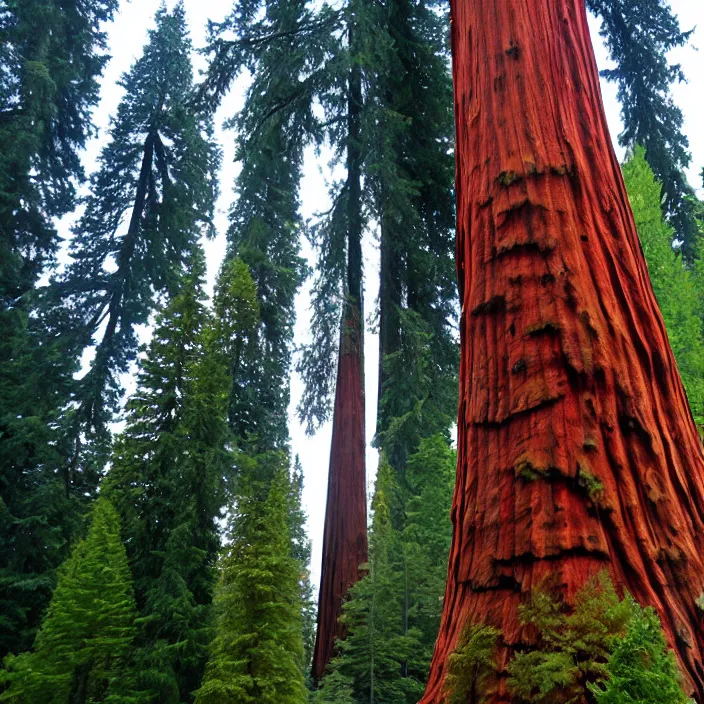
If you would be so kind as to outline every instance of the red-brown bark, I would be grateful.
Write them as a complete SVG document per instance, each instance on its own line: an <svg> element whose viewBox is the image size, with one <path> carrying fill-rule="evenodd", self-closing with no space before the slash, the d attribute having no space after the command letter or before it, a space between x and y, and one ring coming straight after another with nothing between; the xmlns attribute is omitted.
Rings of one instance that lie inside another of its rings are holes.
<svg viewBox="0 0 704 704"><path fill-rule="evenodd" d="M453 66L455 89L458 217L457 261L462 311L457 484L452 512L454 531L443 617L423 704L441 702L445 665L463 626L470 621L498 626L505 641L502 658L528 637L517 624L517 605L548 575L559 575L568 600L593 575L607 568L616 584L657 610L696 700L704 703L704 616L695 603L704 590L704 456L649 281L619 167L608 134L583 0L454 0L452 7ZM490 702L511 701L500 691Z"/></svg>
<svg viewBox="0 0 704 704"><path fill-rule="evenodd" d="M334 654L336 638L344 638L345 632L339 621L343 603L350 588L361 576L360 566L368 561L366 514L365 427L362 261L362 211L360 134L361 128L362 85L359 66L354 65L349 72L346 205L347 211L347 253L346 300L342 319L334 409L320 588L316 639L311 673L316 681L320 680ZM350 47L354 50L356 35L355 27L350 23L348 33Z"/></svg>
<svg viewBox="0 0 704 704"><path fill-rule="evenodd" d="M352 315L346 317L341 338L334 411L320 589L319 594L318 623L312 673L315 680L320 681L334 653L335 639L344 637L344 630L339 622L342 605L349 589L361 577L360 566L368 560L367 548L364 402L362 364L362 333L359 311L350 306Z"/></svg>

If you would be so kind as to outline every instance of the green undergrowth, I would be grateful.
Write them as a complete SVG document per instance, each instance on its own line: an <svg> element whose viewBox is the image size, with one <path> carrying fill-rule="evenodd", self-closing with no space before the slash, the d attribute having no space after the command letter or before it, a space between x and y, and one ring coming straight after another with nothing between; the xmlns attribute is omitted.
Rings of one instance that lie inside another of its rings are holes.
<svg viewBox="0 0 704 704"><path fill-rule="evenodd" d="M668 647L658 616L651 607L642 608L629 594L621 600L607 575L590 580L578 593L572 605L567 604L558 590L545 585L535 591L519 609L519 622L531 636L532 646L519 647L503 673L498 672L497 654L502 632L494 628L479 624L469 624L464 628L455 651L450 655L444 688L446 704L483 704L489 702L501 675L505 676L506 686L517 704L694 704L683 691L681 677L674 654Z"/></svg>

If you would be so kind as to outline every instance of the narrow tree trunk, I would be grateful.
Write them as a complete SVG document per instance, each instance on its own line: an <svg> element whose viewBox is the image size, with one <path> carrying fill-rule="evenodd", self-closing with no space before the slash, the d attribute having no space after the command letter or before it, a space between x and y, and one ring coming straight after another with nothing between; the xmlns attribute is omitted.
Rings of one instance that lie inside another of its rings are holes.
<svg viewBox="0 0 704 704"><path fill-rule="evenodd" d="M335 639L344 637L345 633L339 621L343 604L349 589L361 576L360 565L368 561L366 517L365 420L363 350L362 237L361 159L360 142L361 75L358 67L352 67L349 81L347 167L347 203L348 233L347 298L343 312L335 398L318 613L318 623L312 669L313 679L320 680L335 652ZM350 29L350 46L354 48L352 28Z"/></svg>
<svg viewBox="0 0 704 704"><path fill-rule="evenodd" d="M654 297L604 115L583 0L454 0L452 7L453 68L455 88L458 213L457 263L461 298L461 366L457 481L452 513L454 531L443 617L423 704L440 703L446 664L465 623L488 623L500 629L507 646L502 657L528 636L518 627L517 606L547 575L558 575L568 600L590 577L605 569L642 604L654 605L686 675L688 689L704 702L704 615L694 603L704 590L704 456ZM501 691L490 702L509 701Z"/></svg>
<svg viewBox="0 0 704 704"><path fill-rule="evenodd" d="M386 430L389 418L382 404L384 389L388 376L384 363L387 356L397 351L399 346L399 311L401 304L401 293L398 278L398 269L404 265L400 260L400 253L393 248L393 238L392 228L385 222L382 214L380 230L379 329L379 354L377 416L377 431Z"/></svg>

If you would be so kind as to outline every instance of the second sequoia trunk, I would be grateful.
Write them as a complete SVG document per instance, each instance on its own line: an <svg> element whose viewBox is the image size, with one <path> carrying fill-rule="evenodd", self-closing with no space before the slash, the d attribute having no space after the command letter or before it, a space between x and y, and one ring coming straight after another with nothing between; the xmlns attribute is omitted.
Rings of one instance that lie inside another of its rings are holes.
<svg viewBox="0 0 704 704"><path fill-rule="evenodd" d="M618 587L629 591L641 603L655 607L684 671L688 690L704 702L704 615L696 603L704 589L704 456L653 294L619 168L608 133L583 0L454 0L452 7L453 66L455 89L458 211L457 262L462 310L457 484L452 512L454 530L443 619L423 704L440 703L447 660L466 623L485 623L500 628L505 644L503 660L528 637L518 624L518 605L549 575L557 575L568 600L592 576L606 569ZM502 689L490 702L511 701Z"/></svg>
<svg viewBox="0 0 704 704"><path fill-rule="evenodd" d="M335 397L319 600L317 630L312 669L313 678L319 682L334 654L336 638L344 638L344 629L339 622L343 604L349 589L361 576L360 566L368 560L366 513L365 432L362 260L362 200L361 185L360 114L362 99L361 74L358 67L352 67L349 77L347 167L347 295L342 318ZM353 28L349 28L350 46L354 46Z"/></svg>

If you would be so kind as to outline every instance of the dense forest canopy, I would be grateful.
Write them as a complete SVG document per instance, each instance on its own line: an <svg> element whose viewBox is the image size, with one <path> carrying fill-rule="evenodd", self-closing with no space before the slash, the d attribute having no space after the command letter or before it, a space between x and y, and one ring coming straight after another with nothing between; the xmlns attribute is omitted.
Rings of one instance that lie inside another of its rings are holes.
<svg viewBox="0 0 704 704"><path fill-rule="evenodd" d="M0 701L21 704L418 704L704 704L704 152L698 123L704 77L694 57L704 11L687 0L218 0L10 0L0 6Z"/></svg>

